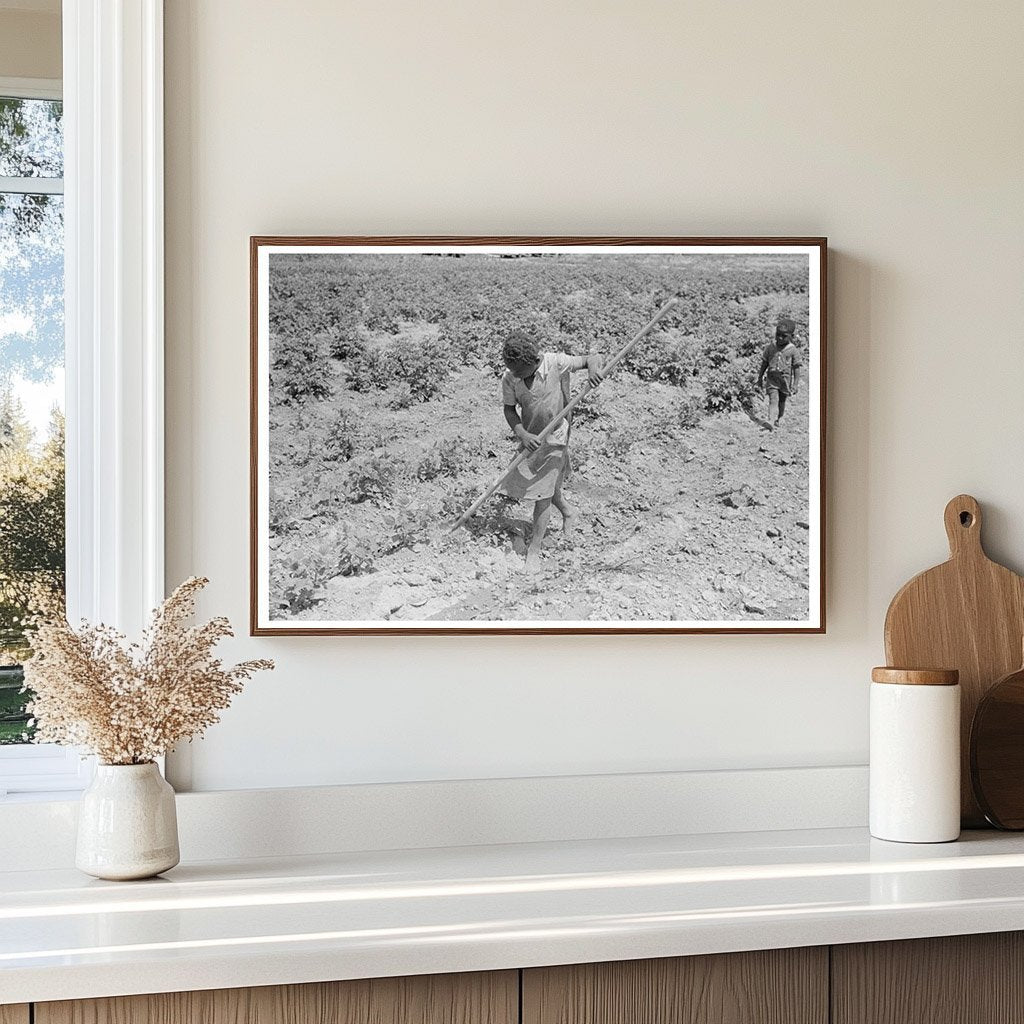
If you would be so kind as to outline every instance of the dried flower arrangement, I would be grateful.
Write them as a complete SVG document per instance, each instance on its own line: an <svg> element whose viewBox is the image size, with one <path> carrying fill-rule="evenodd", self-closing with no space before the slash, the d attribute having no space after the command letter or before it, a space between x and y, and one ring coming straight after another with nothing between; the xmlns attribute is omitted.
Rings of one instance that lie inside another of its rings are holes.
<svg viewBox="0 0 1024 1024"><path fill-rule="evenodd" d="M27 707L37 720L36 740L86 748L108 765L147 764L182 740L196 736L219 720L219 715L253 672L274 668L272 660L250 660L226 669L212 650L221 639L234 635L226 618L220 616L201 626L186 625L194 612L196 596L209 581L196 577L185 580L155 612L140 644L127 644L126 636L108 626L84 623L75 631L63 616L38 619L32 640L34 653L25 664L25 688L35 695Z"/></svg>

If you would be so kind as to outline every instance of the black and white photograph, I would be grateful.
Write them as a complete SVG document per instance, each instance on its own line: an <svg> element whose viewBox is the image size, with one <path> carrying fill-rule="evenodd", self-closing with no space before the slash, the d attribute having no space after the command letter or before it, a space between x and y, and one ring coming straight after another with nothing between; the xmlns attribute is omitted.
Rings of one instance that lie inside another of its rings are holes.
<svg viewBox="0 0 1024 1024"><path fill-rule="evenodd" d="M821 239L319 238L252 238L252 630L254 634L396 632L823 632L823 506L825 240Z"/></svg>

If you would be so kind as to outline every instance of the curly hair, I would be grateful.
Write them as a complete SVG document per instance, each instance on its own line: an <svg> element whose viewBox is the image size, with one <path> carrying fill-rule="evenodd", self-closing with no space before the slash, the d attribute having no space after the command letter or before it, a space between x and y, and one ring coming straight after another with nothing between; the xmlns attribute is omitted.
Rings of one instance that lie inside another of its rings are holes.
<svg viewBox="0 0 1024 1024"><path fill-rule="evenodd" d="M526 331L522 329L516 329L505 337L502 348L502 357L506 364L517 363L530 363L535 362L539 359L540 353L539 345L536 339Z"/></svg>

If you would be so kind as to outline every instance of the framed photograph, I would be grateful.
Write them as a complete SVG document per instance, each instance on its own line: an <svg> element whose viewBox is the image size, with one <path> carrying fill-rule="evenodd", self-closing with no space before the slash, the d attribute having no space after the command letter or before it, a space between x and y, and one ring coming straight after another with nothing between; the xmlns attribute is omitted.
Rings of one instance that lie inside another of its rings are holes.
<svg viewBox="0 0 1024 1024"><path fill-rule="evenodd" d="M825 631L824 501L826 357L826 240L822 238L424 237L252 237L251 242L251 628L254 635L310 634L587 633L820 633Z"/></svg>

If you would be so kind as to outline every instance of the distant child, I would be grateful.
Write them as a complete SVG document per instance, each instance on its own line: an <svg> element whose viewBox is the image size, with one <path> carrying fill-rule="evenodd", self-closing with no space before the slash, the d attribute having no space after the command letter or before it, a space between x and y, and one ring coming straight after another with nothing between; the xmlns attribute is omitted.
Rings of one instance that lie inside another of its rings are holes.
<svg viewBox="0 0 1024 1024"><path fill-rule="evenodd" d="M783 316L777 322L775 339L765 347L756 386L766 388L769 400L769 429L776 429L783 417L788 397L797 393L799 384L799 374L802 361L799 350L793 342L796 324L791 318Z"/></svg>
<svg viewBox="0 0 1024 1024"><path fill-rule="evenodd" d="M572 535L575 511L563 498L562 487L569 461L568 446L570 430L568 419L562 421L542 443L537 437L570 401L570 372L587 368L592 386L603 380L603 358L597 355L571 356L563 353L541 352L536 339L522 330L515 330L504 339L502 354L507 370L502 379L502 398L505 419L524 449L530 454L502 486L503 492L515 499L534 499L533 529L527 553L526 570L531 574L539 570L542 545L553 505L561 512L563 535L568 538Z"/></svg>

